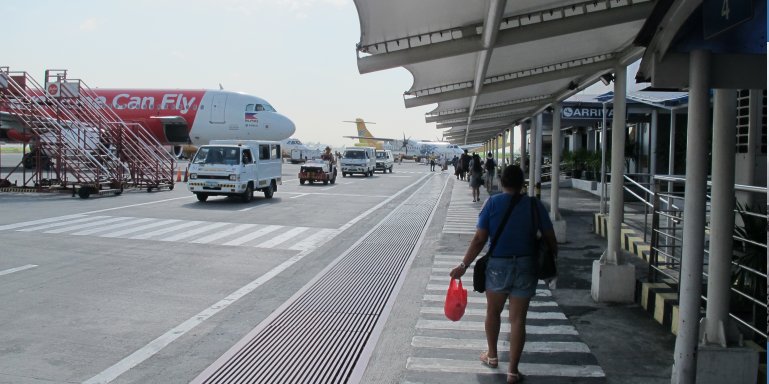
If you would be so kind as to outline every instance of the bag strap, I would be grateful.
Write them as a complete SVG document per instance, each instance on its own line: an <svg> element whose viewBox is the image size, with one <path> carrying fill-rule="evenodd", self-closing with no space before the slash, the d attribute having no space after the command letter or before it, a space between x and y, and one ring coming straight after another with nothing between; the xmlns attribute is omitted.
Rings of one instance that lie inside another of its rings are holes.
<svg viewBox="0 0 769 384"><path fill-rule="evenodd" d="M505 227L513 209L522 198L522 194L518 194L511 198L511 202L502 219L500 228L498 230L495 234L490 244L488 254L490 257L497 243L499 238Z"/></svg>
<svg viewBox="0 0 769 384"><path fill-rule="evenodd" d="M532 240L534 243L535 253L538 252L539 243L536 236L537 231L540 231L540 222L538 204L538 200L534 199L531 204L532 216Z"/></svg>

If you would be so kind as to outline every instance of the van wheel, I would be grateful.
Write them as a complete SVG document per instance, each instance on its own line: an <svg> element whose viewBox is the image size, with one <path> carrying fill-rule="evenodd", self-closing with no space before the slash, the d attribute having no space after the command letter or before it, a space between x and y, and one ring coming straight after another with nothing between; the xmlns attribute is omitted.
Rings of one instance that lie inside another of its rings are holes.
<svg viewBox="0 0 769 384"><path fill-rule="evenodd" d="M370 171L365 172L363 173L364 177L369 177L369 175Z"/></svg>
<svg viewBox="0 0 769 384"><path fill-rule="evenodd" d="M208 198L208 195L203 193L196 193L197 200L201 202L206 202Z"/></svg>
<svg viewBox="0 0 769 384"><path fill-rule="evenodd" d="M331 184L335 184L336 176L335 174L331 179L330 182Z"/></svg>
<svg viewBox="0 0 769 384"><path fill-rule="evenodd" d="M393 171L393 167L392 165L389 169L389 173L392 173Z"/></svg>
<svg viewBox="0 0 769 384"><path fill-rule="evenodd" d="M249 183L246 190L241 196L241 201L245 203L252 201L253 197L253 184Z"/></svg>
<svg viewBox="0 0 769 384"><path fill-rule="evenodd" d="M328 180L326 179L324 179L323 182L324 185L327 185L328 184Z"/></svg>
<svg viewBox="0 0 769 384"><path fill-rule="evenodd" d="M304 179L300 179L300 185L304 185L305 184L305 180Z"/></svg>
<svg viewBox="0 0 769 384"><path fill-rule="evenodd" d="M273 198L274 192L275 190L274 185L274 181L272 181L268 187L264 189L264 192L265 198L269 199Z"/></svg>

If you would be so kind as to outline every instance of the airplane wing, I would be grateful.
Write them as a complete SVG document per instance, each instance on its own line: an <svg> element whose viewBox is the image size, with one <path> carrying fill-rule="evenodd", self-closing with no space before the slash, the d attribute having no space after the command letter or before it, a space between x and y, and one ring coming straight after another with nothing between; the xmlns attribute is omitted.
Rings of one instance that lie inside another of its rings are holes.
<svg viewBox="0 0 769 384"><path fill-rule="evenodd" d="M386 138L382 138L363 136L343 136L344 138L359 139L369 140L380 141L396 141L401 139Z"/></svg>

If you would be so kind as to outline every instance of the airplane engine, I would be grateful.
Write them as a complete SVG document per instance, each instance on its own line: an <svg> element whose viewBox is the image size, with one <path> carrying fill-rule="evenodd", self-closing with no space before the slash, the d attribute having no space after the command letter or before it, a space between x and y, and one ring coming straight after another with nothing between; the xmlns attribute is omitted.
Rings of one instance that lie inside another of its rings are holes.
<svg viewBox="0 0 769 384"><path fill-rule="evenodd" d="M175 145L174 147L173 145L172 154L173 154L175 158L179 159L183 157L183 146L179 145Z"/></svg>
<svg viewBox="0 0 769 384"><path fill-rule="evenodd" d="M180 159L187 159L192 157L196 153L198 148L193 145L174 145L171 149L171 153L175 158Z"/></svg>

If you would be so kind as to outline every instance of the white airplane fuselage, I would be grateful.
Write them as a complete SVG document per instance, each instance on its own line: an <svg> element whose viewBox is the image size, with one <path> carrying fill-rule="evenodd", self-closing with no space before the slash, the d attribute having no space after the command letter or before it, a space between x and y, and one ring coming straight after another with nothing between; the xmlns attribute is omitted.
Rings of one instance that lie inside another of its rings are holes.
<svg viewBox="0 0 769 384"><path fill-rule="evenodd" d="M94 89L97 103L111 107L123 121L142 124L161 144L170 145L180 148L184 145L205 145L211 140L260 140L279 141L289 138L295 131L295 124L285 116L279 113L264 99L242 93L220 90L143 89ZM5 128L10 132L7 136L12 139L28 140L28 136L18 132L24 127L11 121Z"/></svg>

